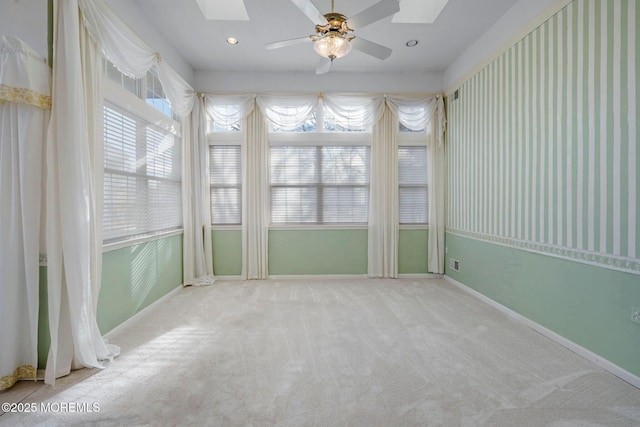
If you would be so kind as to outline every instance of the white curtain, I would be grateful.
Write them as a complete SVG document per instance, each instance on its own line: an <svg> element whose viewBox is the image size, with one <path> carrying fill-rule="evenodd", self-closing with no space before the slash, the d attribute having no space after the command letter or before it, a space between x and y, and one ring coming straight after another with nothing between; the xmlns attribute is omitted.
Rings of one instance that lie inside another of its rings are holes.
<svg viewBox="0 0 640 427"><path fill-rule="evenodd" d="M391 96L387 98L387 103L389 107L398 118L399 122L412 131L417 132L423 131L426 129L432 114L435 98L419 98Z"/></svg>
<svg viewBox="0 0 640 427"><path fill-rule="evenodd" d="M383 108L383 113L380 119L373 127L373 131L371 151L371 170L368 233L368 276L379 278L398 278L398 245L399 229L398 196L398 128L397 119L389 108Z"/></svg>
<svg viewBox="0 0 640 427"><path fill-rule="evenodd" d="M430 133L428 141L430 165L429 218L428 263L428 271L437 274L444 274L445 246L445 224L446 182L446 166L447 162L444 138L444 134L446 127L446 120L443 96L439 96L431 102L429 128Z"/></svg>
<svg viewBox="0 0 640 427"><path fill-rule="evenodd" d="M386 103L394 118L389 122L391 115L386 112L382 119L374 128L372 151L372 169L369 232L369 277L397 277L398 211L398 193L397 154L398 122L413 132L425 131L429 155L429 230L427 246L428 252L427 267L429 272L440 274L444 273L444 225L446 180L446 157L444 143L445 116L442 96L426 98L404 97L389 97Z"/></svg>
<svg viewBox="0 0 640 427"><path fill-rule="evenodd" d="M204 97L199 97L195 103L191 114L182 120L183 137L182 152L182 168L183 172L182 187L184 233L183 242L183 275L184 285L209 285L214 283L211 234L210 194L207 184L209 179L209 167L208 146L206 138L206 109Z"/></svg>
<svg viewBox="0 0 640 427"><path fill-rule="evenodd" d="M325 94L322 98L323 107L332 118L334 124L342 128L354 131L361 131L366 129L378 122L381 118L385 108L385 98L381 96L355 95Z"/></svg>
<svg viewBox="0 0 640 427"><path fill-rule="evenodd" d="M267 182L266 167L267 162L268 132L266 123L260 111L255 107L256 101L254 95L250 94L243 95L206 95L206 108L208 115L214 123L224 128L239 125L243 134L242 153L242 267L241 276L243 280L250 279L263 279L267 277L267 227L264 207L266 194L263 189Z"/></svg>
<svg viewBox="0 0 640 427"><path fill-rule="evenodd" d="M255 102L255 96L251 94L245 95L227 95L223 96L215 95L206 95L207 114L214 122L223 127L229 127L233 125L238 125L253 111Z"/></svg>
<svg viewBox="0 0 640 427"><path fill-rule="evenodd" d="M49 69L36 52L16 37L2 36L0 41L0 252L0 342L2 347L0 361L0 390L4 390L14 385L18 379L36 379L39 299L39 259L41 212L41 177L43 166L44 139L51 106Z"/></svg>
<svg viewBox="0 0 640 427"><path fill-rule="evenodd" d="M213 284L212 254L210 238L206 238L208 229L210 234L210 215L207 202L208 198L207 179L208 162L205 135L206 121L202 121L205 117L203 105L198 103L196 94L191 86L152 49L110 9L103 0L77 0L82 13L82 22L105 56L123 73L134 78L143 78L152 67L156 70L164 92L171 105L172 112L182 119L183 141L183 207L184 237L183 242L184 284Z"/></svg>
<svg viewBox="0 0 640 427"><path fill-rule="evenodd" d="M242 279L266 279L268 272L268 197L269 193L268 184L268 125L260 109L254 108L245 121L246 127L246 134L243 174L242 245Z"/></svg>
<svg viewBox="0 0 640 427"><path fill-rule="evenodd" d="M161 60L161 55L152 49L110 9L103 0L77 0L79 6L82 11L82 17L84 25L105 56L122 72L130 77L139 78L144 77L151 67L156 66L159 80L175 114L181 117L188 115L192 110L196 97L194 90L165 62Z"/></svg>
<svg viewBox="0 0 640 427"><path fill-rule="evenodd" d="M279 128L285 131L292 131L302 126L315 112L318 104L318 97L315 95L297 95L293 96L259 95L257 98L257 104L263 115L272 123Z"/></svg>
<svg viewBox="0 0 640 427"><path fill-rule="evenodd" d="M54 3L54 60L52 90L52 109L47 138L47 236L49 319L51 342L45 376L45 383L54 384L57 377L67 375L73 367L104 367L102 362L119 354L119 348L105 344L98 328L95 314L100 282L101 269L102 163L102 142L99 116L101 109L101 56L97 46L80 23L80 14L77 0L66 0Z"/></svg>

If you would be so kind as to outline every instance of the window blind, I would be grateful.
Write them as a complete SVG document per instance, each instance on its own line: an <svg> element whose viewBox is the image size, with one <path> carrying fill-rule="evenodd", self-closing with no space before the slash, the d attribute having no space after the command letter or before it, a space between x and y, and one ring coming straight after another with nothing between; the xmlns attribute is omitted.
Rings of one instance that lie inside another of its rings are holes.
<svg viewBox="0 0 640 427"><path fill-rule="evenodd" d="M108 242L168 230L181 228L182 221L180 143L176 136L105 100L104 113L104 194L103 225L104 239Z"/></svg>
<svg viewBox="0 0 640 427"><path fill-rule="evenodd" d="M242 205L241 151L240 145L212 145L210 148L210 192L212 225L241 225Z"/></svg>
<svg viewBox="0 0 640 427"><path fill-rule="evenodd" d="M428 224L428 185L427 154L427 147L423 146L400 146L398 153L399 204L399 219L401 224Z"/></svg>
<svg viewBox="0 0 640 427"><path fill-rule="evenodd" d="M297 224L366 223L368 219L370 147L360 146L277 146L270 149L270 157L271 222L275 224Z"/></svg>

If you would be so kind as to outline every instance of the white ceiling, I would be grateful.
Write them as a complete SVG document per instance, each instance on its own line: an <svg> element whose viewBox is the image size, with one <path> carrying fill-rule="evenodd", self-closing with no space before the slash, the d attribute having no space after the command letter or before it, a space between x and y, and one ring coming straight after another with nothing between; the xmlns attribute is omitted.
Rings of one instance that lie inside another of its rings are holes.
<svg viewBox="0 0 640 427"><path fill-rule="evenodd" d="M133 0L155 27L169 39L194 70L223 71L284 72L314 71L319 58L310 42L275 50L266 50L263 45L276 41L306 36L315 33L313 23L289 0L244 0L250 21L226 21L206 20L195 0ZM500 17L515 4L517 0L450 0L434 24L407 24L391 23L391 16L357 31L355 35L392 48L394 53L385 62L354 50L345 57L335 61L333 70L340 72L442 72ZM350 17L375 3L379 0L335 0L335 11ZM311 0L322 13L330 12L331 0ZM235 46L227 45L226 38L231 36L238 38L239 44ZM404 44L412 39L418 40L419 44L411 49Z"/></svg>

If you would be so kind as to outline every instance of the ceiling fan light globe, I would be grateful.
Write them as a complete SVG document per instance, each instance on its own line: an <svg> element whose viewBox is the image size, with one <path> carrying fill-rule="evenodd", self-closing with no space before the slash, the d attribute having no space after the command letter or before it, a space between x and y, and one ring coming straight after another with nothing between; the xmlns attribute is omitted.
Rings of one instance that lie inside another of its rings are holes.
<svg viewBox="0 0 640 427"><path fill-rule="evenodd" d="M333 36L329 35L314 42L314 50L321 56L332 60L343 57L351 51L351 45L349 41L339 36Z"/></svg>

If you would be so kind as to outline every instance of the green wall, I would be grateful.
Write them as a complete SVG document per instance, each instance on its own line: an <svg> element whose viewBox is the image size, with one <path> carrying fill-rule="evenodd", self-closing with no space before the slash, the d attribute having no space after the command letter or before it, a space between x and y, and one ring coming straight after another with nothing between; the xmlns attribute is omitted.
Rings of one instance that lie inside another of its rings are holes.
<svg viewBox="0 0 640 427"><path fill-rule="evenodd" d="M98 300L97 317L98 326L103 334L123 323L134 315L182 284L182 235L178 235L103 253L103 266L102 283ZM48 319L47 276L47 267L40 266L40 297L38 343L38 360L39 368L45 368L50 342Z"/></svg>
<svg viewBox="0 0 640 427"><path fill-rule="evenodd" d="M367 274L367 230L271 230L269 234L269 275L311 275L334 274Z"/></svg>
<svg viewBox="0 0 640 427"><path fill-rule="evenodd" d="M240 276L242 272L242 232L239 230L214 230L212 233L212 240L213 262L214 275L221 276Z"/></svg>
<svg viewBox="0 0 640 427"><path fill-rule="evenodd" d="M97 311L97 319L101 332L105 333L122 323L178 286L183 283L182 270L182 235L179 235L143 243L120 249L107 252L103 254L103 273Z"/></svg>
<svg viewBox="0 0 640 427"><path fill-rule="evenodd" d="M634 0L575 0L459 86L458 99L447 98L448 127L447 132L448 164L447 273L451 277L633 373L640 376L640 326L631 322L631 306L640 307L640 201L637 188L637 168L640 162L637 132L640 67L638 20L640 9ZM461 260L460 273L449 270L449 256Z"/></svg>
<svg viewBox="0 0 640 427"><path fill-rule="evenodd" d="M634 374L640 376L640 325L631 322L631 306L640 307L640 281L637 275L605 269L599 267L516 249L480 240L447 234L446 274L497 302L586 348ZM460 272L449 269L449 257L454 257L460 261Z"/></svg>
<svg viewBox="0 0 640 427"><path fill-rule="evenodd" d="M320 275L343 274L367 274L367 230L271 230L269 234L269 275ZM212 232L214 274L221 276L237 276L241 274L242 266L242 253L241 230L216 230ZM399 267L399 274L427 274L427 248L428 230L412 230L400 230L398 247Z"/></svg>
<svg viewBox="0 0 640 427"><path fill-rule="evenodd" d="M398 270L399 274L428 274L427 270L428 260L427 256L428 242L428 230L424 229L409 229L405 230L400 230L398 248Z"/></svg>

